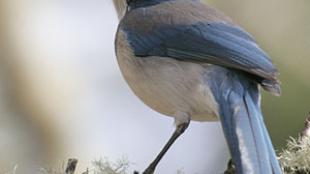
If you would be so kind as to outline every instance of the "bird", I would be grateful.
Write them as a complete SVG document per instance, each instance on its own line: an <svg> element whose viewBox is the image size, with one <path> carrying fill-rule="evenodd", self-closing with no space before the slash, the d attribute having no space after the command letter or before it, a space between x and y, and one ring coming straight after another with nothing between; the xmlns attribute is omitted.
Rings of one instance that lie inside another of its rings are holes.
<svg viewBox="0 0 310 174"><path fill-rule="evenodd" d="M276 96L280 96L281 91L278 71L267 53L259 46L254 37L223 13L199 0L114 0L120 19L115 38L115 51L118 64L124 78L135 95L139 98L148 106L159 113L174 118L176 127L171 137L157 156L144 171L143 174L153 174L160 161L175 141L185 132L191 121L205 122L210 121L220 121L237 174L278 174L282 173L275 151L264 122L261 107L261 88Z"/></svg>

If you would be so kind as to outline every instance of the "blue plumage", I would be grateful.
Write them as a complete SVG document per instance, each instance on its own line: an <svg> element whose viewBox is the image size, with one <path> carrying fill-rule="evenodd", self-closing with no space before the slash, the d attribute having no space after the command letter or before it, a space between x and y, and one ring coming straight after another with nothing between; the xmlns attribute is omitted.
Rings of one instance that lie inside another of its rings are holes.
<svg viewBox="0 0 310 174"><path fill-rule="evenodd" d="M272 146L271 141L263 121L261 110L259 104L259 91L257 83L248 79L248 78L238 72L231 71L227 72L215 69L212 74L206 77L206 83L210 85L213 92L219 104L221 113L220 114L222 125L234 162L236 165L237 173L247 174L248 173L255 173L259 174L268 173L280 174L281 170L278 163L277 158Z"/></svg>
<svg viewBox="0 0 310 174"><path fill-rule="evenodd" d="M131 12L137 14L132 14L125 16L124 20L120 23L120 27L126 32L127 37L135 55L142 58L153 56L168 57L183 61L190 61L215 64L244 71L255 76L256 80L267 90L278 95L280 94L280 87L276 78L277 74L277 70L274 66L268 55L257 45L253 37L241 28L232 24L220 22L201 21L191 24L184 24L164 23L162 26L154 25L152 19L157 17L163 14L157 13L156 14L150 13L149 15L145 9L138 9ZM135 18L140 15L139 20L143 20L144 22L133 25L130 22Z"/></svg>
<svg viewBox="0 0 310 174"><path fill-rule="evenodd" d="M125 28L123 29L129 33L127 35L136 56L142 57L155 56L170 57L186 61L198 61L223 65L247 71L256 71L256 69L260 69L262 71L261 75L266 77L271 77L276 70L266 53L258 47L253 38L240 28L221 23L204 23L202 22L194 25L185 25L181 26L177 25L162 26L147 32L134 32L137 28Z"/></svg>

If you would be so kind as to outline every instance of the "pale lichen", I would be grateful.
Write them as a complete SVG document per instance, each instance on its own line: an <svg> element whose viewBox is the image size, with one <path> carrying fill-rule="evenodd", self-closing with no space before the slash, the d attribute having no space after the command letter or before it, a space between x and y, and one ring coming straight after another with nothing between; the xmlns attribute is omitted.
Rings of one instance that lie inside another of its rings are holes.
<svg viewBox="0 0 310 174"><path fill-rule="evenodd" d="M303 136L303 137L296 138L292 138L292 136L288 141L286 147L279 155L279 160L283 169L283 171L287 174L309 174L310 172L310 137Z"/></svg>

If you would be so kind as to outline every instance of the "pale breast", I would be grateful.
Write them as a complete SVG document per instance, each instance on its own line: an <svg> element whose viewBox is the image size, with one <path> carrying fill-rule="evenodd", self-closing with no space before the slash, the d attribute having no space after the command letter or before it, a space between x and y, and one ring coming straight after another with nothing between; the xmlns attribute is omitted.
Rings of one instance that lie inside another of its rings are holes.
<svg viewBox="0 0 310 174"><path fill-rule="evenodd" d="M190 114L192 120L203 121L211 121L218 120L218 107L210 90L203 79L205 73L208 73L205 65L188 62L184 62L169 58L157 57L138 58L134 56L126 39L126 35L123 31L118 31L116 42L116 50L117 58L120 68L125 79L135 94L147 105L158 112L169 116L173 116L178 112L184 112Z"/></svg>

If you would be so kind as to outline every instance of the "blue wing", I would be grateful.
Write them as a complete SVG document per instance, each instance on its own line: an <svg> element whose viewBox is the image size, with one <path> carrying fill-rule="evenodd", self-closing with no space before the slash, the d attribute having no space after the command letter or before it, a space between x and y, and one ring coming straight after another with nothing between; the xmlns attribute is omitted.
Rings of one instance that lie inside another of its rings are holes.
<svg viewBox="0 0 310 174"><path fill-rule="evenodd" d="M190 61L214 64L223 66L234 69L243 71L253 75L264 88L274 93L280 93L280 88L277 79L277 71L267 54L258 46L253 37L241 28L233 24L221 22L199 22L187 25L185 24L174 25L166 22L162 25L154 25L151 27L153 21L140 21L134 25L126 22L131 20L125 20L120 25L121 29L125 31L130 44L133 50L134 54L138 57L146 58L150 56L157 56L177 59L183 61Z"/></svg>

